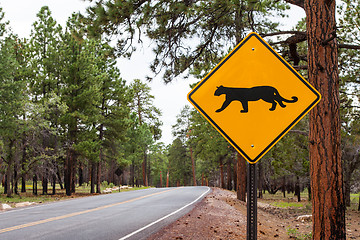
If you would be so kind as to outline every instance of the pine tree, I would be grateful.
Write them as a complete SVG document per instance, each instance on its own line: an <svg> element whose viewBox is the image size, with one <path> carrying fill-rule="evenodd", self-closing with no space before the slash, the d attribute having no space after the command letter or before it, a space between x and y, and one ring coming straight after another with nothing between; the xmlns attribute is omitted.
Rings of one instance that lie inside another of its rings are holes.
<svg viewBox="0 0 360 240"><path fill-rule="evenodd" d="M128 118L130 111L130 103L131 97L128 89L125 84L124 80L120 78L119 70L115 66L116 62L113 54L113 50L108 44L98 42L97 46L96 55L98 70L100 74L99 80L100 84L100 99L98 108L100 109L100 115L96 123L96 127L98 131L98 139L100 142L99 156L97 170L97 183L98 181L96 192L100 194L100 186L101 164L104 162L106 150L109 154L107 154L109 160L113 163L119 159L119 145L118 141L125 138L126 130L129 124ZM117 163L123 165L121 161Z"/></svg>
<svg viewBox="0 0 360 240"><path fill-rule="evenodd" d="M0 44L0 120L1 124L0 127L0 134L4 147L4 151L2 154L2 159L6 164L6 185L5 187L8 198L12 195L12 189L10 188L10 184L15 176L11 175L15 167L15 149L17 142L21 135L23 125L21 117L22 117L25 109L26 97L25 93L26 87L25 82L17 73L19 66L16 57L16 53L15 51L17 44L14 37L6 37Z"/></svg>
<svg viewBox="0 0 360 240"><path fill-rule="evenodd" d="M161 132L160 127L162 124L159 119L161 114L160 110L153 105L153 101L154 97L150 93L151 88L146 85L148 84L142 83L139 79L135 79L130 85L130 91L132 92L133 100L131 107L132 111L137 114L137 120L139 125L141 126L145 124L148 126L151 131L154 140L158 140L161 136ZM142 175L143 185L146 186L148 185L148 177L149 173L147 173L147 149L145 149L143 154L142 171Z"/></svg>
<svg viewBox="0 0 360 240"><path fill-rule="evenodd" d="M89 29L95 36L100 32L116 34L120 37L118 45L119 54L123 55L134 50L134 38L144 32L155 44L155 58L150 66L153 72L157 74L164 70L163 80L170 83L174 78L188 70L192 74L200 77L209 72L223 57L233 47L250 31L265 33L274 30L278 24L274 22L272 16L284 16L283 11L288 6L280 1L260 1L248 0L242 1L238 0L232 1L221 0L215 1L168 1L164 0L154 1L108 1L99 2L88 10L89 15L87 19L91 24Z"/></svg>
<svg viewBox="0 0 360 240"><path fill-rule="evenodd" d="M33 102L35 104L45 106L49 106L48 103L53 98L59 97L59 90L60 72L59 63L60 61L58 53L59 49L61 28L52 17L50 9L46 6L42 7L37 15L38 19L34 23L30 38L28 58L30 63L28 74L30 81L30 86ZM48 188L48 181L50 177L50 172L55 169L58 149L58 133L54 130L52 135L48 130L42 129L41 132L43 133L41 137L42 145L42 150L44 157L40 162L43 187L43 194L47 194ZM58 128L59 117L56 113L57 108L48 109L49 113L48 116L43 116L45 120L49 121L51 127L54 129ZM57 177L52 174L53 179Z"/></svg>
<svg viewBox="0 0 360 240"><path fill-rule="evenodd" d="M93 125L97 120L100 113L98 108L100 97L100 85L99 74L96 61L96 44L95 40L86 39L84 35L84 30L79 20L79 16L74 14L68 21L66 31L62 34L61 39L62 43L60 52L61 56L61 88L60 92L62 101L67 105L68 110L61 119L61 123L67 134L66 139L66 158L64 166L66 195L71 195L75 190L76 169L78 162L79 151L86 151L98 156L100 146L98 141L94 141L96 138L96 130Z"/></svg>

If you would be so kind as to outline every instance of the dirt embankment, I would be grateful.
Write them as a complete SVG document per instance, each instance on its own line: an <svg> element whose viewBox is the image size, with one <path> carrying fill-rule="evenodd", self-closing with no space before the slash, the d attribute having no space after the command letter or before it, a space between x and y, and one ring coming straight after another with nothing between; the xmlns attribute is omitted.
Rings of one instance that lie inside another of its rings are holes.
<svg viewBox="0 0 360 240"><path fill-rule="evenodd" d="M198 240L223 239L229 240L234 239L246 239L246 203L240 201L236 199L236 193L213 187L213 191L188 214L163 229L149 238L149 240L167 240L171 239ZM309 239L312 226L311 220L297 220L297 217L306 213L301 211L293 211L290 209L277 208L265 202L258 201L258 239L264 240L283 239ZM351 211L347 213L347 239L360 239L360 212Z"/></svg>

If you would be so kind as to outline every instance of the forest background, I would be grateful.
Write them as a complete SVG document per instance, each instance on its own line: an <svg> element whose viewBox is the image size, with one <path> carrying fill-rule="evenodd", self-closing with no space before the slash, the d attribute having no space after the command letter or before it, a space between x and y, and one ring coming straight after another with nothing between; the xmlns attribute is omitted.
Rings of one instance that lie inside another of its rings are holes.
<svg viewBox="0 0 360 240"><path fill-rule="evenodd" d="M245 163L232 147L197 113L187 105L181 110L173 127L174 141L169 145L159 142L161 134L161 112L155 106L147 79L135 80L121 78L121 67L117 63L118 57L130 57L139 43L140 31L155 43L155 55L150 67L154 74L161 75L164 82L187 77L200 79L240 40L253 29L258 32L306 77L306 45L304 37L305 25L303 20L291 31L279 31L277 19L285 17L283 12L290 7L280 2L243 1L241 6L224 0L207 5L201 1L197 8L191 8L191 0L172 3L150 6L130 16L125 5L121 16L129 21L119 27L111 24L111 17L120 17L110 11L113 6L109 4L106 11L99 6L94 5L87 14L73 14L64 26L58 25L47 7L41 8L34 23L29 37L21 38L13 32L3 16L7 9L2 9L1 22L0 123L0 175L6 196L26 191L26 182L33 181L33 194L38 194L37 187L40 181L42 194L50 194L49 185L53 187L51 194L56 192L56 184L65 189L68 196L74 193L77 185L90 184L90 192L101 192L101 183L153 186L207 185L239 190L238 186L245 183ZM359 100L359 70L360 64L357 50L345 44L360 45L359 1L338 1L338 27L336 33L341 48L339 54L342 152L345 204L350 205L350 193L360 192ZM259 197L264 189L270 193L283 192L293 192L300 198L300 193L306 188L311 199L308 139L308 118L305 118L259 162ZM113 35L118 36L118 42L114 44ZM200 16L196 20L188 16ZM103 23L108 24L106 28L101 28ZM227 17L224 12L231 12ZM208 14L203 13L212 9Z"/></svg>

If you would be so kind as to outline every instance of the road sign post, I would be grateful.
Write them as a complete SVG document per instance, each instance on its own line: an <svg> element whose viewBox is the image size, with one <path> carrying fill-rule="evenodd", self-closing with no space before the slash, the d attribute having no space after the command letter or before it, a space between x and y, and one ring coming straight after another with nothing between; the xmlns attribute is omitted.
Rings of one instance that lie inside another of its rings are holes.
<svg viewBox="0 0 360 240"><path fill-rule="evenodd" d="M256 172L257 167L257 163L253 164L248 163L248 167L247 186L247 240L256 240L257 238L257 188L258 184L257 171Z"/></svg>
<svg viewBox="0 0 360 240"><path fill-rule="evenodd" d="M308 82L267 43L257 33L250 33L209 73L188 93L188 99L191 103L236 150L249 162L248 175L248 226L248 239L256 239L257 229L257 195L256 162L262 157L320 101L321 95Z"/></svg>

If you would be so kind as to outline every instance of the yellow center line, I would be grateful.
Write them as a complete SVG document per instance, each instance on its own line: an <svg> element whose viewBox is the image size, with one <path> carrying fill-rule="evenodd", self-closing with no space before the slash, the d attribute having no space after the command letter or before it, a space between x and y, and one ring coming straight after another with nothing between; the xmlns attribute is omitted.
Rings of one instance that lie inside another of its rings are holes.
<svg viewBox="0 0 360 240"><path fill-rule="evenodd" d="M38 221L28 223L11 227L2 229L0 229L0 234L3 233L12 231L20 229L37 225L54 221L72 217L79 215L97 211L116 206L132 202L146 198L157 195L172 191L173 191L180 188L174 188L176 189L172 189L164 191L143 196L128 200L121 202L103 206L92 209L87 210L68 214L56 217L54 217Z"/></svg>

